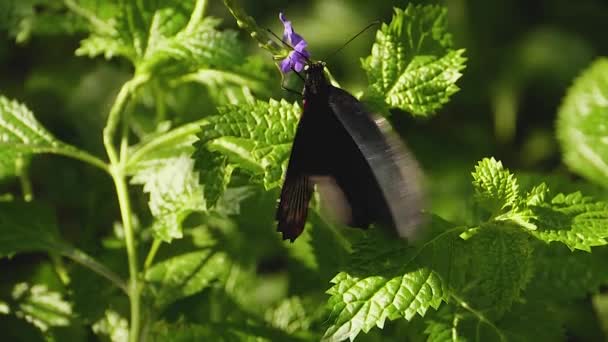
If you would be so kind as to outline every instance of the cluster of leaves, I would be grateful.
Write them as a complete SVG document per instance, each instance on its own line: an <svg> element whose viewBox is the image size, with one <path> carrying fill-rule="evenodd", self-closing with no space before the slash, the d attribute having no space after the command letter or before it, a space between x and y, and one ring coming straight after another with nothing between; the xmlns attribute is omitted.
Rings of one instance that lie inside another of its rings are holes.
<svg viewBox="0 0 608 342"><path fill-rule="evenodd" d="M137 340L142 333L156 340L351 340L375 327L383 328L387 318L405 323L399 335L432 340L563 340L564 305L582 299L608 281L608 274L602 268L608 242L608 204L576 192L560 193L539 179L534 186L522 186L515 175L493 158L480 160L473 173L475 222L467 224L449 222L430 213L425 236L415 243L396 240L380 231L344 231L328 223L313 210L304 233L294 244L284 244L274 232L273 209L301 109L297 103L263 99L270 93L268 66L246 55L235 31L221 30L219 20L204 15L207 1L118 1L66 0L62 6L50 4L49 21L67 16L78 32L88 32L76 52L78 56L118 58L132 66L133 76L122 86L110 111L103 136L109 163L53 136L24 105L0 96L0 178L19 177L28 202L33 195L26 170L35 154L50 153L81 160L105 172L114 181L122 217L112 239L127 250L129 281L109 260L117 253L108 242L105 251L93 257L64 240L51 208L12 199L0 205L0 258L35 252L47 253L62 274L64 257L85 267L69 264L69 275L54 289L42 284L14 283L8 296L0 298L0 313L28 321L50 339L57 339L60 327L83 326L112 341ZM463 50L453 48L444 6L411 6L395 10L393 19L379 29L370 56L361 61L370 83L362 98L378 110L400 109L418 116L432 116L448 102L464 67ZM577 80L561 107L557 133L563 144L566 163L576 172L605 186L608 155L604 147L608 69L606 60L599 60ZM211 98L217 110L175 127L171 125L185 121L177 94L192 82ZM233 1L223 1L240 26L276 57L289 53ZM23 22L40 20L22 4L10 15L17 40L24 40ZM128 199L127 179L147 196L147 208L139 208ZM91 294L100 285L99 275L114 287ZM155 114L145 111L148 96L152 95ZM149 251L142 266L136 253Z"/></svg>

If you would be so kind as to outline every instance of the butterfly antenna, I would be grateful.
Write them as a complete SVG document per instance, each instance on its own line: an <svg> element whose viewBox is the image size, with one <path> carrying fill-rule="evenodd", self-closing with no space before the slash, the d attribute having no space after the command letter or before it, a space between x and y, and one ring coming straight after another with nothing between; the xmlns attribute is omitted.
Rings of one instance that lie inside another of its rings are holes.
<svg viewBox="0 0 608 342"><path fill-rule="evenodd" d="M297 53L305 59L308 63L312 63L309 58L297 50L277 35L271 30L269 28L265 29L272 35L286 47L291 50Z"/></svg>
<svg viewBox="0 0 608 342"><path fill-rule="evenodd" d="M378 25L382 22L379 20L375 20L369 24L359 32L351 38L339 48L329 55L325 60L328 60L332 58L339 52L342 50L350 43L370 28L376 25Z"/></svg>

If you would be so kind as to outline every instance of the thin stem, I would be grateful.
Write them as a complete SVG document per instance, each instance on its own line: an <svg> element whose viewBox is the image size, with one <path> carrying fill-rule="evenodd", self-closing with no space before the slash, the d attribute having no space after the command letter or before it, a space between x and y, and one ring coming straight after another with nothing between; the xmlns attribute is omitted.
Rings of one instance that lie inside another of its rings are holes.
<svg viewBox="0 0 608 342"><path fill-rule="evenodd" d="M149 79L149 75L145 74L135 75L130 81L126 82L120 90L108 116L107 122L103 132L103 139L105 148L112 165L117 165L119 162L118 156L113 141L114 135L120 119L120 115L123 111L129 99L139 87Z"/></svg>
<svg viewBox="0 0 608 342"><path fill-rule="evenodd" d="M163 145L175 140L183 139L183 138L196 133L200 131L201 127L208 120L202 119L197 121L186 124L170 131L135 148L131 154L128 162L129 166L133 166L139 161L146 157L147 154L152 152L163 146Z"/></svg>
<svg viewBox="0 0 608 342"><path fill-rule="evenodd" d="M48 152L82 161L103 171L109 173L108 165L104 161L97 157L86 152L81 150L77 150L60 148L53 148L48 150Z"/></svg>
<svg viewBox="0 0 608 342"><path fill-rule="evenodd" d="M17 173L19 176L20 183L22 188L23 198L25 202L31 202L33 199L33 192L31 182L27 173L25 160L21 156L15 160L15 166Z"/></svg>
<svg viewBox="0 0 608 342"><path fill-rule="evenodd" d="M198 0L192 13L189 21L187 26L185 30L186 32L191 33L200 22L204 16L205 11L207 4L207 0Z"/></svg>
<svg viewBox="0 0 608 342"><path fill-rule="evenodd" d="M466 302L455 294L451 294L451 296L461 307L470 312L480 321L478 322L482 322L488 325L493 328L496 332L500 339L500 341L506 341L506 338L502 332L489 320L480 312L473 308L469 306L467 302Z"/></svg>
<svg viewBox="0 0 608 342"><path fill-rule="evenodd" d="M129 339L132 342L137 342L139 337L140 315L140 304L141 292L138 275L138 261L137 252L134 235L134 231L131 216L131 212L130 201L126 182L126 178L121 169L114 169L113 178L115 184L123 226L128 259L129 273L130 280L128 289L128 293L130 301L130 309L131 313Z"/></svg>
<svg viewBox="0 0 608 342"><path fill-rule="evenodd" d="M107 279L125 293L128 294L127 286L124 281L116 274L114 272L85 253L77 249L70 247L61 248L58 252L62 255L90 269L94 272Z"/></svg>
<svg viewBox="0 0 608 342"><path fill-rule="evenodd" d="M144 265L144 270L147 270L152 264L160 246L161 246L162 242L162 240L158 239L154 239L153 243L147 256Z"/></svg>
<svg viewBox="0 0 608 342"><path fill-rule="evenodd" d="M156 116L155 121L157 125L166 119L166 115L167 111L166 109L164 93L160 86L159 81L155 80L152 84L154 95L155 93L155 98Z"/></svg>

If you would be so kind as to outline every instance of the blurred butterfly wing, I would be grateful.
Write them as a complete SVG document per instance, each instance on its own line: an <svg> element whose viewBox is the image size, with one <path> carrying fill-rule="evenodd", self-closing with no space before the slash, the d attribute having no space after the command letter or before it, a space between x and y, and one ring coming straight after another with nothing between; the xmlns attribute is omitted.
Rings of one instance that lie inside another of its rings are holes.
<svg viewBox="0 0 608 342"><path fill-rule="evenodd" d="M313 124L306 115L302 115L298 125L292 148L284 182L282 187L279 201L276 213L276 219L278 223L277 230L282 233L284 239L288 239L293 242L302 232L307 218L309 204L314 188L313 184L309 176L305 170L308 165L313 162L314 155L310 154L308 146L314 138L314 129Z"/></svg>
<svg viewBox="0 0 608 342"><path fill-rule="evenodd" d="M381 192L394 226L401 237L414 239L421 222L421 211L423 204L423 198L421 186L421 175L418 164L401 140L391 129L390 125L382 118L375 119L358 100L344 90L331 86L329 97L329 105L335 115L352 139L365 159L371 170Z"/></svg>

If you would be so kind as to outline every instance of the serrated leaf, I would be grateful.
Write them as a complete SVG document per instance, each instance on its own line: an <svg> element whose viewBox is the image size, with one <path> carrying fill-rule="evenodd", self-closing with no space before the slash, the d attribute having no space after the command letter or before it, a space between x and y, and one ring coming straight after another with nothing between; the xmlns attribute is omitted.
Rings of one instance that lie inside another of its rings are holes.
<svg viewBox="0 0 608 342"><path fill-rule="evenodd" d="M475 199L482 207L495 214L506 208L514 207L518 199L519 188L517 181L509 170L505 169L500 161L497 161L493 158L485 158L477 164L473 173L473 184L475 192Z"/></svg>
<svg viewBox="0 0 608 342"><path fill-rule="evenodd" d="M218 201L226 191L231 178L234 167L228 163L228 158L220 153L208 151L209 150L199 149L193 156L195 159L195 168L201 173L200 178L200 182L203 186L206 201L209 208L215 207Z"/></svg>
<svg viewBox="0 0 608 342"><path fill-rule="evenodd" d="M206 123L202 125L201 131L198 135L199 140L195 145L198 150L203 149L226 156L229 163L261 178L263 185L268 189L278 186L285 172L293 138L301 110L297 104L290 104L283 100L279 102L272 100L268 102L258 101L254 103L227 106L218 109L219 114L206 119ZM214 185L205 183L205 187Z"/></svg>
<svg viewBox="0 0 608 342"><path fill-rule="evenodd" d="M175 69L190 70L214 68L226 69L244 62L244 56L240 45L236 37L236 32L230 31L219 32L216 28L220 21L213 18L205 18L195 26L185 28L175 35L167 36L160 34L150 36L155 39L149 42L146 53L138 67L139 72L161 72L165 74L175 73ZM174 13L165 13L161 16L158 11L155 17L163 17L159 20L167 21L173 19Z"/></svg>
<svg viewBox="0 0 608 342"><path fill-rule="evenodd" d="M211 248L207 249L180 255L159 263L155 265L146 272L145 278L150 284L154 293L155 302L157 306L163 307L181 298L189 296L199 292L211 285L212 282L226 275L229 270L229 261L225 254Z"/></svg>
<svg viewBox="0 0 608 342"><path fill-rule="evenodd" d="M194 170L194 161L187 156L182 154L177 157L153 160L140 164L140 168L131 180L132 184L143 184L144 191L150 195L149 206L151 212L155 219L152 229L155 236L169 243L172 239L183 237L181 223L191 212L207 210L202 188L199 184L199 175Z"/></svg>
<svg viewBox="0 0 608 342"><path fill-rule="evenodd" d="M117 3L111 2L105 5L111 8L101 15L94 9L85 7L77 7L85 4L72 4L73 10L86 14L90 18L89 23L90 36L81 41L81 45L76 51L76 55L93 57L103 55L107 59L119 56L129 59L134 65L138 65L145 53L149 43L154 41L160 34L175 34L186 22L191 10L191 2L167 1L144 2L138 3L127 1Z"/></svg>
<svg viewBox="0 0 608 342"><path fill-rule="evenodd" d="M0 203L0 258L8 256L17 253L28 252L49 251L63 248L64 244L59 237L57 226L54 218L50 211L37 205L31 204L13 203L10 202L6 203Z"/></svg>
<svg viewBox="0 0 608 342"><path fill-rule="evenodd" d="M540 206L531 207L536 217L535 223L539 229L529 232L534 236L543 241L548 242L556 241L564 244L572 250L577 249L588 251L594 246L599 246L607 244L608 232L608 204L603 202L595 202L591 198L583 196L579 191L568 195L560 194L556 195L550 202Z"/></svg>
<svg viewBox="0 0 608 342"><path fill-rule="evenodd" d="M34 325L43 332L47 331L51 327L68 326L72 318L72 309L71 304L65 301L59 293L51 291L44 285L35 285L31 286L25 283L19 283L13 288L12 295L14 301L16 302L14 312L16 316L24 319Z"/></svg>
<svg viewBox="0 0 608 342"><path fill-rule="evenodd" d="M326 332L324 338L335 341L355 338L361 331L367 332L375 326L382 328L386 319L394 320L400 317L410 321L416 315L424 316L429 308L437 309L442 301L446 301L450 295L449 286L453 277L457 277L455 255L461 242L458 236L460 228L444 231L418 248L406 247L403 242L383 237L377 232L371 232L353 246L352 270L340 273L331 281L335 285L326 292L332 296L327 303L331 311L329 320L331 325Z"/></svg>
<svg viewBox="0 0 608 342"><path fill-rule="evenodd" d="M292 297L284 300L279 303L265 312L265 320L271 324L274 327L291 334L301 331L306 331L310 328L311 322L307 312L300 298L298 297Z"/></svg>
<svg viewBox="0 0 608 342"><path fill-rule="evenodd" d="M467 279L478 284L469 295L476 308L484 310L491 310L494 314L501 315L509 309L514 301L518 299L522 290L526 287L533 271L533 261L532 256L533 248L529 240L530 238L524 231L508 224L485 224L480 231L467 241L472 255Z"/></svg>
<svg viewBox="0 0 608 342"><path fill-rule="evenodd" d="M557 128L557 136L561 146L564 160L569 168L590 180L607 187L608 183L608 125L605 124L608 120L608 58L599 58L586 70L578 77L567 93L558 111Z"/></svg>
<svg viewBox="0 0 608 342"><path fill-rule="evenodd" d="M564 246L552 244L535 248L534 257L534 277L530 282L529 287L526 291L539 298L555 298L560 300L581 299L591 293L596 293L599 289L601 284L608 282L608 274L605 270L608 251L608 247L594 247L591 253L580 251L572 251Z"/></svg>
<svg viewBox="0 0 608 342"><path fill-rule="evenodd" d="M452 37L447 31L447 11L445 7L430 5L410 5L404 10L396 8L391 24L383 24L376 36L371 55L363 60L363 66L367 73L370 85L369 93L374 94L371 98L375 98L382 93L388 106L402 109L415 115L428 116L439 110L459 88L454 84L462 75L460 71L465 67L464 50L452 50Z"/></svg>
<svg viewBox="0 0 608 342"><path fill-rule="evenodd" d="M19 171L18 163L25 163L30 156L37 153L53 153L66 154L66 152L74 152L76 149L59 141L42 126L35 118L33 114L25 105L21 104L16 101L12 101L3 96L0 96L0 178L16 175Z"/></svg>
<svg viewBox="0 0 608 342"><path fill-rule="evenodd" d="M93 332L98 335L104 335L108 337L110 341L115 342L124 342L128 341L129 328L128 327L128 321L118 313L109 309L105 311L105 316L101 319L93 324L92 327Z"/></svg>

